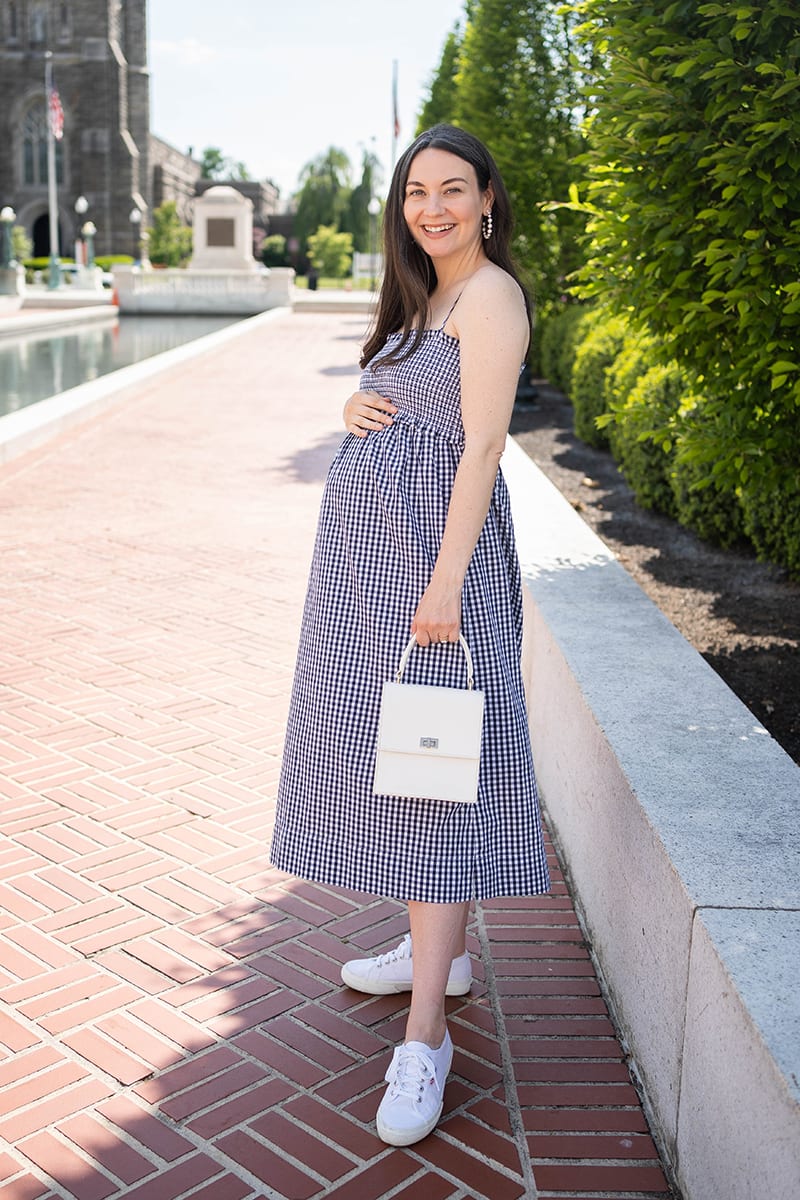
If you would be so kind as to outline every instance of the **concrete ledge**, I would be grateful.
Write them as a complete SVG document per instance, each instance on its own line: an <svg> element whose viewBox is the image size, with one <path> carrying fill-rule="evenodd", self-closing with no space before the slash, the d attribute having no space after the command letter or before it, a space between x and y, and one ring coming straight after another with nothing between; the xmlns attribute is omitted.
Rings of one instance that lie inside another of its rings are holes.
<svg viewBox="0 0 800 1200"><path fill-rule="evenodd" d="M620 1023L645 1088L652 1114L686 1200L797 1200L800 1183L800 771L695 650L685 641L518 446L510 440L502 465L511 491L526 593L527 625L525 659L533 743L543 801L566 858L588 929Z"/></svg>
<svg viewBox="0 0 800 1200"><path fill-rule="evenodd" d="M371 292L338 290L309 291L295 288L293 292L292 307L295 312L316 313L338 313L347 312L372 313L378 297Z"/></svg>
<svg viewBox="0 0 800 1200"><path fill-rule="evenodd" d="M0 337L15 337L30 333L113 321L118 315L117 307L109 303L102 305L98 304L78 306L60 305L46 311L32 308L24 308L16 313L0 318Z"/></svg>
<svg viewBox="0 0 800 1200"><path fill-rule="evenodd" d="M246 320L242 320L215 332L118 370L49 398L0 417L0 463L6 462L37 447L55 436L111 407L122 399L125 392L160 372L187 361L253 329L256 324L272 320L289 312L289 308L276 308ZM106 321L110 315L107 310L99 310ZM41 330L41 323L37 323L36 329Z"/></svg>

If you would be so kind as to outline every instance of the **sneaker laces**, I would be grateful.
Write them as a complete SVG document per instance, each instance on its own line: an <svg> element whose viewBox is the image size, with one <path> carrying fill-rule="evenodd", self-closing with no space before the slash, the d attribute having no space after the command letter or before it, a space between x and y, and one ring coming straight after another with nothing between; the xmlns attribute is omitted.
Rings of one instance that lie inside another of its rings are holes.
<svg viewBox="0 0 800 1200"><path fill-rule="evenodd" d="M374 966L379 967L399 961L412 958L411 934L406 934L400 944L392 949L377 956L374 961Z"/></svg>
<svg viewBox="0 0 800 1200"><path fill-rule="evenodd" d="M395 1048L392 1060L386 1073L385 1080L390 1084L393 1097L404 1096L416 1103L420 1102L427 1087L436 1084L436 1074L434 1064L431 1058L416 1050L410 1050L405 1044Z"/></svg>

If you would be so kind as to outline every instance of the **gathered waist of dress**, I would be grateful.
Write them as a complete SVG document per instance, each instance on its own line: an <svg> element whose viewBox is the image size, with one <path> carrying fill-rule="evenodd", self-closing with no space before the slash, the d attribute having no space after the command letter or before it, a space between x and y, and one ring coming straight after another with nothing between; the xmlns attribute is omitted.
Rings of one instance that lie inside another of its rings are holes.
<svg viewBox="0 0 800 1200"><path fill-rule="evenodd" d="M400 431L406 430L410 433L420 433L443 439L463 450L465 439L463 428L459 422L437 424L428 417L399 407L393 417L393 423L384 432L388 432L393 429Z"/></svg>

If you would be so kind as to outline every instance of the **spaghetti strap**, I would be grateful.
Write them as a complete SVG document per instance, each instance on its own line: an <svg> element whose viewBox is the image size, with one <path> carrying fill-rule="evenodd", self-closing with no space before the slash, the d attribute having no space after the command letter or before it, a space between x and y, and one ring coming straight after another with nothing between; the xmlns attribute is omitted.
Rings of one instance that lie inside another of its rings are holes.
<svg viewBox="0 0 800 1200"><path fill-rule="evenodd" d="M463 289L457 296L451 307L445 317L442 323L438 328L437 332L444 332L444 329L463 293Z"/></svg>

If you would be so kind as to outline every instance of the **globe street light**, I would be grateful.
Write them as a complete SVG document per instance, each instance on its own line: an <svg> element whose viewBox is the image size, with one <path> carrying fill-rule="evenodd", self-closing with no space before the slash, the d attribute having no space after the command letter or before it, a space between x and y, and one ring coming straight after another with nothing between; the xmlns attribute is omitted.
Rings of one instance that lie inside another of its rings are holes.
<svg viewBox="0 0 800 1200"><path fill-rule="evenodd" d="M8 268L12 265L13 259L12 228L16 219L16 213L9 205L0 209L0 269Z"/></svg>
<svg viewBox="0 0 800 1200"><path fill-rule="evenodd" d="M140 228L142 220L142 212L138 207L134 207L129 214L129 219L133 227L134 265L138 264L139 260L139 248Z"/></svg>
<svg viewBox="0 0 800 1200"><path fill-rule="evenodd" d="M80 231L80 221L85 215L89 207L89 202L85 196L79 195L76 199L74 205L74 210L77 217ZM85 256L83 251L82 238L82 234L79 232L76 242L76 249L79 244L81 247L80 252L75 255L77 263L82 266L87 265L84 261Z"/></svg>

